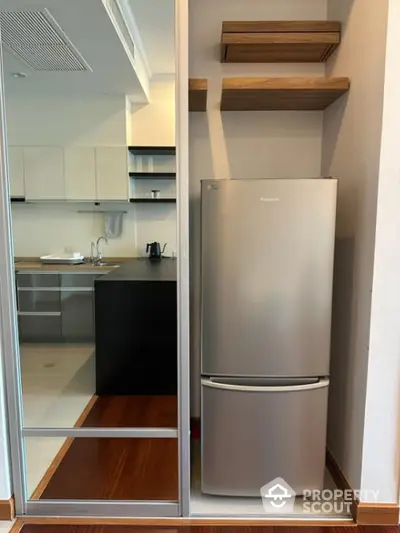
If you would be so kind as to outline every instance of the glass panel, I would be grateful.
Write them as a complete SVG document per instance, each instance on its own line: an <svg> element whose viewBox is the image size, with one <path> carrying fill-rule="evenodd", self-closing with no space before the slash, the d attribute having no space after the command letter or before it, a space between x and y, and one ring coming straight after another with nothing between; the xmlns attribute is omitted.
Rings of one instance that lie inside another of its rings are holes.
<svg viewBox="0 0 400 533"><path fill-rule="evenodd" d="M150 0L152 8L136 0L125 1L120 9L112 2L73 3L48 0L45 12L27 13L21 0L15 0L13 19L5 9L2 15L5 90L13 241L14 246L24 428L89 428L177 427L177 399L176 198L174 0ZM42 36L50 35L67 46L35 47L38 26ZM132 32L125 26L135 19L144 50L133 49ZM37 454L52 452L57 440L52 440ZM82 19L94 21L91 33L78 22ZM137 69L142 51L149 69ZM24 28L24 40L18 43L19 29ZM145 203L129 202L137 198Z"/></svg>
<svg viewBox="0 0 400 533"><path fill-rule="evenodd" d="M137 427L177 427L177 394L166 394L96 395L95 357L94 346L90 344L43 344L26 342L20 346L24 407L24 427L111 427L126 428Z"/></svg>
<svg viewBox="0 0 400 533"><path fill-rule="evenodd" d="M159 500L178 501L178 439L85 438L29 437L25 439L26 454L27 498L34 500Z"/></svg>
<svg viewBox="0 0 400 533"><path fill-rule="evenodd" d="M20 347L21 369L24 415L24 427L73 427L78 423L82 422L82 418L91 406L95 388L95 360L93 344L74 345L61 343L53 343L45 344L37 342L23 342ZM35 331L38 335L40 331L36 328Z"/></svg>

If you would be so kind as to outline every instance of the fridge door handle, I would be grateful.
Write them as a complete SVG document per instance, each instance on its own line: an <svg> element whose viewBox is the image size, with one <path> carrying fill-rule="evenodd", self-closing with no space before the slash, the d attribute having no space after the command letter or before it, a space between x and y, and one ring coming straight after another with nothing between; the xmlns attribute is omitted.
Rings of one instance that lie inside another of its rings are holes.
<svg viewBox="0 0 400 533"><path fill-rule="evenodd" d="M237 385L222 383L218 383L217 379L203 378L201 381L202 386L223 390L247 392L288 392L307 391L325 388L329 386L329 378L324 378L319 380L315 383L311 383L299 385L275 386L263 386L241 385Z"/></svg>

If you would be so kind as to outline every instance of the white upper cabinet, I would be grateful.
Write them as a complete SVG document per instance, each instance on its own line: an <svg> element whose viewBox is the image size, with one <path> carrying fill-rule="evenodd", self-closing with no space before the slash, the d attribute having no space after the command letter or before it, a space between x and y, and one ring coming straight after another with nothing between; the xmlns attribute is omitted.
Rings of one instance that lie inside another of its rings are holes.
<svg viewBox="0 0 400 533"><path fill-rule="evenodd" d="M129 187L128 164L128 155L126 147L100 147L95 149L96 157L97 196L97 200L129 200Z"/></svg>
<svg viewBox="0 0 400 533"><path fill-rule="evenodd" d="M11 196L25 196L26 200L37 201L61 200L78 201L113 201L118 200L129 201L128 151L126 147L88 147L70 146L68 147L10 147L10 168Z"/></svg>
<svg viewBox="0 0 400 533"><path fill-rule="evenodd" d="M25 197L25 187L24 166L23 151L22 147L9 147L8 153L9 157L10 188L10 193L11 197Z"/></svg>
<svg viewBox="0 0 400 533"><path fill-rule="evenodd" d="M64 152L65 186L67 200L93 201L97 199L96 186L96 176L95 149L88 147L67 147Z"/></svg>
<svg viewBox="0 0 400 533"><path fill-rule="evenodd" d="M23 149L25 173L25 178L26 200L65 200L65 186L63 156L63 149L60 147L28 147Z"/></svg>

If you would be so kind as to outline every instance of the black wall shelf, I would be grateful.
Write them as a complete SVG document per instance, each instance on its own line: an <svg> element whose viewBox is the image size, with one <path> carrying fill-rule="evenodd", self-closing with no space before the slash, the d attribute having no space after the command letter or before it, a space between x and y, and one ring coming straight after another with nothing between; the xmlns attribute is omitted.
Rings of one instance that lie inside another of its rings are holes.
<svg viewBox="0 0 400 533"><path fill-rule="evenodd" d="M176 154L176 146L128 146L128 150L133 154L138 155L146 155L148 156L155 155L172 156Z"/></svg>
<svg viewBox="0 0 400 533"><path fill-rule="evenodd" d="M131 198L130 201L132 203L176 203L176 198Z"/></svg>
<svg viewBox="0 0 400 533"><path fill-rule="evenodd" d="M176 179L176 172L129 172L129 176L133 178L140 179Z"/></svg>
<svg viewBox="0 0 400 533"><path fill-rule="evenodd" d="M11 203L24 203L26 202L25 197L11 197Z"/></svg>

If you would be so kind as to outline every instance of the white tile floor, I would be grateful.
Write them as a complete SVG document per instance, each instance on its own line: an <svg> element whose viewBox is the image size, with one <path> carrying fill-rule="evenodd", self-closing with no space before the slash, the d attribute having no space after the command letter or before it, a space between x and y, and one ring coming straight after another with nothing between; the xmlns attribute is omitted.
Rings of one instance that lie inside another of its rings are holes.
<svg viewBox="0 0 400 533"><path fill-rule="evenodd" d="M15 521L0 521L0 533L8 533L13 525Z"/></svg>
<svg viewBox="0 0 400 533"><path fill-rule="evenodd" d="M22 382L24 427L73 427L83 410L94 393L95 384L94 345L90 344L81 345L67 344L22 344L20 348Z"/></svg>
<svg viewBox="0 0 400 533"><path fill-rule="evenodd" d="M72 428L96 390L95 388L94 345L90 344L77 345L69 344L22 344L20 348L23 397L23 415L25 427L57 427ZM36 438L31 437L25 440L26 454L28 496L30 496L40 481L64 442L65 438L50 437Z"/></svg>

